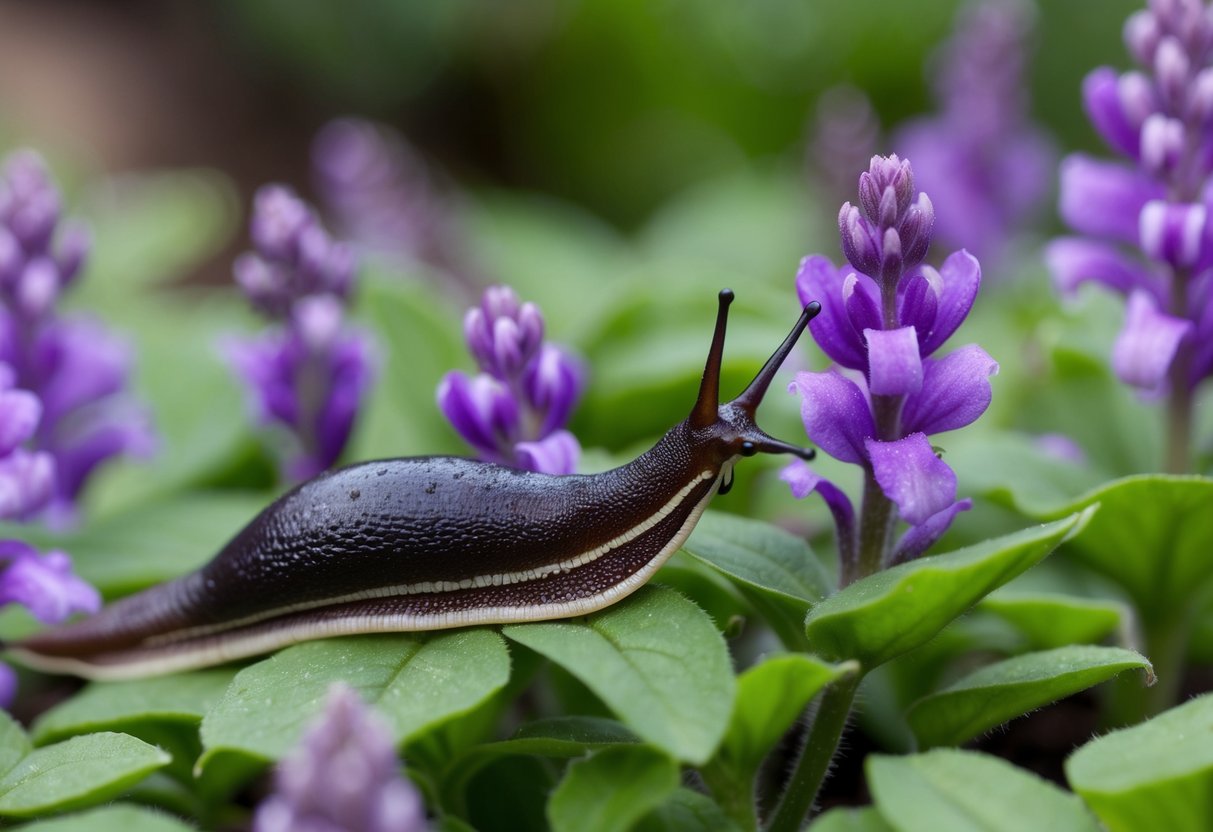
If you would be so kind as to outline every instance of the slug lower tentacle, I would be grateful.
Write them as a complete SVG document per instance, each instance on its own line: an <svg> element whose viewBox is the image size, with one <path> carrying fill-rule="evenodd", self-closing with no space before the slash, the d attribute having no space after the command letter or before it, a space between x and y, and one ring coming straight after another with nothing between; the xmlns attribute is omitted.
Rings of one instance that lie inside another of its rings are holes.
<svg viewBox="0 0 1213 832"><path fill-rule="evenodd" d="M432 630L470 625L541 620L584 614L608 606L639 588L683 544L714 494L729 487L736 460L758 453L789 453L811 459L812 451L773 439L758 428L753 416L774 375L819 307L809 304L786 339L738 399L718 405L719 378L731 291L724 290L699 396L689 417L672 428L653 448L624 466L595 475L551 476L453 457L425 457L366 462L325 474L298 487L270 505L199 571L114 603L93 617L44 632L9 646L10 654L32 667L94 678L131 678L217 664L314 638L357 633Z"/></svg>

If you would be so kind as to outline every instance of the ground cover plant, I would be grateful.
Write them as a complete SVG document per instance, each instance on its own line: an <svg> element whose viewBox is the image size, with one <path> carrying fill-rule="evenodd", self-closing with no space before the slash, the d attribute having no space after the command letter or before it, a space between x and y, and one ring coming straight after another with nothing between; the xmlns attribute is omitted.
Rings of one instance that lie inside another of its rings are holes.
<svg viewBox="0 0 1213 832"><path fill-rule="evenodd" d="M239 661L141 678L84 681L27 667L15 649L0 668L0 827L51 830L741 830L1201 830L1213 827L1213 684L1213 408L1208 400L1213 364L1213 9L1200 0L1157 0L1126 8L1119 68L1092 67L1063 95L1103 144L1067 154L1030 116L1031 5L993 0L963 6L929 66L930 109L886 130L876 116L910 109L864 98L880 67L823 97L802 159L748 163L680 190L626 234L569 204L508 189L455 188L392 128L358 116L328 121L311 142L312 182L263 183L243 209L220 174L173 170L116 182L26 146L0 160L0 631L6 644L199 568L265 506L299 483L353 461L445 453L552 476L601 472L636 458L692 410L721 289L735 292L721 369L721 401L739 394L807 304L821 305L757 414L772 437L818 449L815 460L738 452L733 477L651 581L611 606L575 617L309 640ZM223 246L224 286L173 279ZM267 1L233 13L251 36L284 11ZM763 47L744 65L760 76L781 59ZM1060 226L1046 233L1053 189ZM570 49L590 37L569 23ZM741 25L719 8L702 19ZM327 12L297 22L326 29Z"/></svg>

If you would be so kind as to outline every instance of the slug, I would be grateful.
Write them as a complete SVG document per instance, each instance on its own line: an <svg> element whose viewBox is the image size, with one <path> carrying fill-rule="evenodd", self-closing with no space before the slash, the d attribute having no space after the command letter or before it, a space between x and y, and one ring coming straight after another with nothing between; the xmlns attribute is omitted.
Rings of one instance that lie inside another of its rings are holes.
<svg viewBox="0 0 1213 832"><path fill-rule="evenodd" d="M364 462L322 475L295 488L264 509L201 570L113 603L94 616L46 631L7 646L13 656L33 668L97 679L134 678L208 666L256 655L306 640L359 633L415 631L562 618L589 613L615 603L642 586L685 541L713 496L729 489L736 460L762 452L812 458L813 451L774 439L756 426L755 413L774 376L820 305L806 305L794 328L739 397L719 406L719 380L731 290L720 291L717 321L698 396L690 415L633 462L599 474L552 476L454 457L420 457Z"/></svg>

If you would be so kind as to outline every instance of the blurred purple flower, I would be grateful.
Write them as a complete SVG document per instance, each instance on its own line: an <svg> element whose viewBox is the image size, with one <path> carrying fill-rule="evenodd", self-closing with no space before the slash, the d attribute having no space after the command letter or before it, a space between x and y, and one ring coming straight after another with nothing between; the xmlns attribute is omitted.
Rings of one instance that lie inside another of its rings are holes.
<svg viewBox="0 0 1213 832"><path fill-rule="evenodd" d="M342 118L330 122L317 133L312 148L313 168L318 191L342 233L372 253L409 261L421 261L437 268L450 277L469 286L476 284L464 258L456 219L450 203L425 160L396 130L359 118Z"/></svg>
<svg viewBox="0 0 1213 832"><path fill-rule="evenodd" d="M850 263L839 269L820 254L805 258L796 279L800 304L818 300L823 310L809 325L818 346L842 368L797 374L789 389L801 396L802 415L809 438L831 457L863 467L866 486L859 524L849 497L798 460L782 473L798 498L817 491L825 500L837 523L843 583L924 553L946 530L958 512L969 509L970 501L957 499L955 475L933 450L928 435L966 427L984 412L992 399L989 380L999 367L978 345L967 345L941 357L933 355L964 321L975 300L982 274L977 260L965 251L953 252L938 270L921 262L931 241L932 202L917 191L909 162L895 156L872 158L869 170L860 176L859 208L846 204L840 215L840 237ZM896 543L889 534L892 511L910 526Z"/></svg>
<svg viewBox="0 0 1213 832"><path fill-rule="evenodd" d="M1012 236L1039 210L1051 187L1055 155L1051 142L1028 120L1025 78L1025 41L1031 29L1031 8L1020 0L983 0L964 8L954 35L936 57L935 92L939 115L912 121L898 131L892 144L903 157L913 158L918 185L933 195L937 210L936 234L947 245L963 245L984 261L998 259Z"/></svg>
<svg viewBox="0 0 1213 832"><path fill-rule="evenodd" d="M230 341L226 346L227 357L251 393L260 421L288 428L294 445L283 465L288 477L294 480L308 479L334 465L346 445L361 403L373 379L372 352L368 336L345 325L345 315L357 266L349 246L331 240L307 205L284 186L272 185L258 191L249 230L256 249L239 257L234 266L234 277L254 307L276 325L257 338Z"/></svg>
<svg viewBox="0 0 1213 832"><path fill-rule="evenodd" d="M813 131L807 149L809 167L826 186L830 195L842 200L852 193L854 185L854 170L862 168L876 151L880 132L879 120L867 96L859 89L844 85L825 90L818 99L814 116Z"/></svg>
<svg viewBox="0 0 1213 832"><path fill-rule="evenodd" d="M340 683L331 688L322 714L308 727L296 748L278 764L275 780L276 791L257 808L253 824L253 832L423 832L428 829L422 800L416 788L399 773L399 764L389 726L363 703L354 689Z"/></svg>
<svg viewBox="0 0 1213 832"><path fill-rule="evenodd" d="M482 460L550 474L566 474L574 472L581 451L578 442L564 427L584 387L584 374L578 362L561 348L543 341L544 319L535 304L521 303L512 288L496 285L485 290L480 304L467 312L463 325L467 343L482 371L473 378L457 370L446 374L436 394L442 412Z"/></svg>
<svg viewBox="0 0 1213 832"><path fill-rule="evenodd" d="M60 198L39 155L31 151L18 151L5 159L0 174L0 359L11 371L6 387L20 387L39 398L42 408L36 432L25 438L31 450L49 454L55 488L46 510L50 520L67 523L74 517L76 499L93 471L105 461L123 453L146 457L156 447L147 412L126 395L131 358L127 345L98 322L83 316L59 316L56 306L60 297L77 279L89 249L88 235L80 225L60 222ZM34 463L17 453L0 463L7 478L19 471L40 477L45 463ZM21 495L40 494L41 488L17 488ZM19 511L13 516L29 517L29 511Z"/></svg>
<svg viewBox="0 0 1213 832"><path fill-rule="evenodd" d="M1189 467L1192 390L1213 373L1213 177L1213 11L1201 0L1152 0L1125 23L1126 48L1142 69L1121 73L1104 66L1090 73L1083 86L1083 99L1090 120L1112 150L1128 163L1103 162L1077 153L1064 160L1061 169L1060 214L1070 227L1083 236L1057 239L1046 249L1046 259L1060 290L1066 293L1091 280L1127 298L1126 323L1114 346L1111 365L1121 380L1153 395L1170 392L1167 469L1179 472Z"/></svg>

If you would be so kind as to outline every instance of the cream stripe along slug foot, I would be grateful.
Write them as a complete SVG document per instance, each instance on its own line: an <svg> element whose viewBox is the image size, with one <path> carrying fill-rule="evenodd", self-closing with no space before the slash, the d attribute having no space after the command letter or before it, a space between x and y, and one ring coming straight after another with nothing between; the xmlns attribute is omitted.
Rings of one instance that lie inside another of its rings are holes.
<svg viewBox="0 0 1213 832"><path fill-rule="evenodd" d="M46 631L7 646L11 655L30 667L98 679L135 678L212 665L264 653L301 641L348 634L426 630L551 619L585 614L615 603L643 585L685 541L712 497L729 489L736 460L762 452L812 458L813 451L780 441L759 430L754 415L774 376L820 305L807 305L792 330L741 395L720 406L719 380L731 290L721 291L715 330L698 396L689 417L672 428L649 451L621 467L598 474L554 476L453 457L422 457L365 462L327 473L297 487L270 505L199 571L111 604L93 617Z"/></svg>

